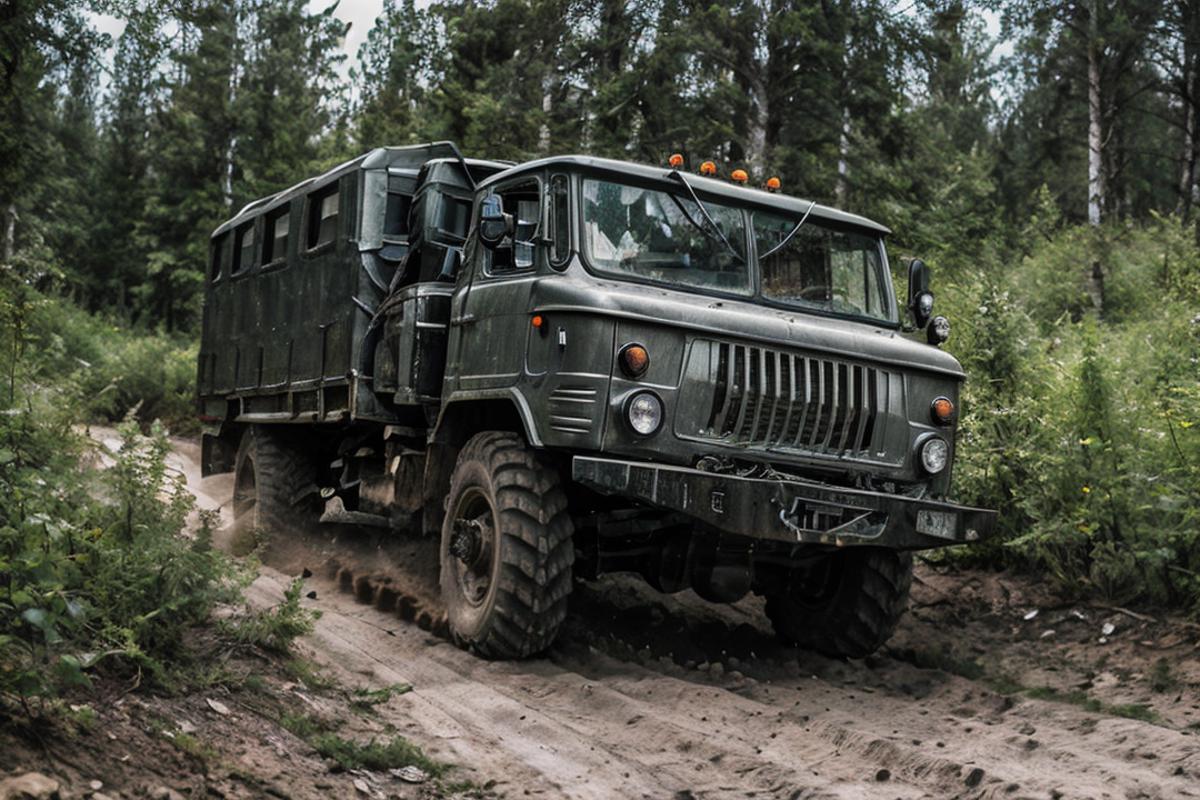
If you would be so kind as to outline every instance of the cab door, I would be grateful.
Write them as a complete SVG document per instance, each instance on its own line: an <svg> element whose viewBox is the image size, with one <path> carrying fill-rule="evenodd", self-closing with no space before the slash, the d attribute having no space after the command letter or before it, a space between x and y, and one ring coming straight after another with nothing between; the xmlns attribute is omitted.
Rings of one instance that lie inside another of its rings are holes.
<svg viewBox="0 0 1200 800"><path fill-rule="evenodd" d="M496 186L491 192L500 196L504 211L514 216L516 231L494 249L485 248L473 233L467 247L452 302L449 350L451 358L447 366L447 390L476 393L482 396L501 394L517 383L523 374L526 344L531 326L529 312L533 285L545 260L543 190L541 178L526 176Z"/></svg>

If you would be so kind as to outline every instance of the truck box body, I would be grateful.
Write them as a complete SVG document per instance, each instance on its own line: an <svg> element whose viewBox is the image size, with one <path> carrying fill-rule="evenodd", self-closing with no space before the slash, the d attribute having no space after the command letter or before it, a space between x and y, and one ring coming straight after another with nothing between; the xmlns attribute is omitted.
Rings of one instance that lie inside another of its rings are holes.
<svg viewBox="0 0 1200 800"><path fill-rule="evenodd" d="M437 401L444 357L449 285L435 283L404 293L404 323L392 322L390 334L403 342L381 342L382 320L375 322L379 307L393 285L435 281L449 253L461 247L469 220L473 181L504 168L505 164L462 160L452 144L438 143L404 148L379 148L279 193L250 204L214 232L211 241L198 376L201 415L212 420L320 422L348 418L390 422L403 420L406 411L384 401L372 391L376 347L387 353L388 363L380 365L389 395L400 406ZM473 171L473 177L464 176L463 164Z"/></svg>

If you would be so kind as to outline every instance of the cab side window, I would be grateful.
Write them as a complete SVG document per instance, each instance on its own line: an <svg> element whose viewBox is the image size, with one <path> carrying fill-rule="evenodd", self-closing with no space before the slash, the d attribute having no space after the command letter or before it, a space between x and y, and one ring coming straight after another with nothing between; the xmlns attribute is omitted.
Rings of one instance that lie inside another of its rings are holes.
<svg viewBox="0 0 1200 800"><path fill-rule="evenodd" d="M489 275L502 275L530 271L536 266L537 243L543 236L541 229L541 191L538 181L528 181L499 189L495 193L500 197L504 213L512 215L515 228L514 233L504 239L498 247L486 252L485 267Z"/></svg>
<svg viewBox="0 0 1200 800"><path fill-rule="evenodd" d="M225 251L229 236L229 232L225 232L211 241L211 247L210 266L209 277L210 281L215 282L222 277L223 273L225 256Z"/></svg>
<svg viewBox="0 0 1200 800"><path fill-rule="evenodd" d="M551 185L549 194L551 235L553 240L551 247L550 262L553 267L560 269L565 267L571 255L571 248L569 230L569 179L564 175L555 175L551 180Z"/></svg>

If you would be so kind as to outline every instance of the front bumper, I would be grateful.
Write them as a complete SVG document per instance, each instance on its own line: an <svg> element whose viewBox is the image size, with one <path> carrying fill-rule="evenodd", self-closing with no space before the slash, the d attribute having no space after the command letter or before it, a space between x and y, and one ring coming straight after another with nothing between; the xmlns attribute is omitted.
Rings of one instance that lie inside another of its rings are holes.
<svg viewBox="0 0 1200 800"><path fill-rule="evenodd" d="M927 549L977 541L992 534L997 512L939 501L840 487L792 477L751 478L665 465L581 456L575 456L572 465L573 480L601 493L632 498L663 509L680 512L722 531L751 538L778 542L842 546L869 545L904 550Z"/></svg>

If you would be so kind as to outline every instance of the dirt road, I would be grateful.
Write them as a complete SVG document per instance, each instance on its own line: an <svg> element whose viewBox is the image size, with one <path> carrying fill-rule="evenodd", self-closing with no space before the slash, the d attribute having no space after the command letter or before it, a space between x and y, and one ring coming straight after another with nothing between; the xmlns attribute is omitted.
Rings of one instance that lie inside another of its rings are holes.
<svg viewBox="0 0 1200 800"><path fill-rule="evenodd" d="M390 544L344 529L330 542L268 548L268 566L250 590L255 602L275 602L290 578L306 566L322 617L306 643L313 658L353 685L411 683L415 689L387 706L389 721L433 756L473 770L472 778L503 796L603 798L914 798L918 797L1087 798L1200 798L1200 627L1119 610L1065 604L1031 582L987 574L946 574L924 566L918 570L912 608L888 649L862 662L840 662L780 647L771 636L756 601L713 607L689 593L663 597L625 577L577 587L566 631L547 657L518 663L492 663L473 658L437 636L429 548L421 543ZM204 507L220 507L231 493L229 477L199 480L194 446L180 443L175 461Z"/></svg>

